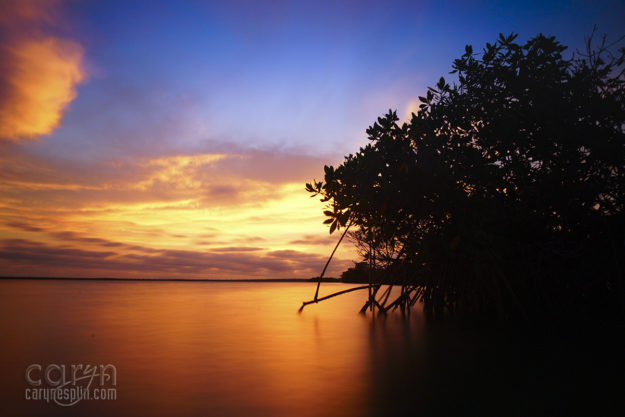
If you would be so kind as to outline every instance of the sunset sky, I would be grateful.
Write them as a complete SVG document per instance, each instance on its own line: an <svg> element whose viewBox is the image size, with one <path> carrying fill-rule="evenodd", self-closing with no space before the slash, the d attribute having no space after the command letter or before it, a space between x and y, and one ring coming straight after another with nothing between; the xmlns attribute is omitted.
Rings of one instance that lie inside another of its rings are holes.
<svg viewBox="0 0 625 417"><path fill-rule="evenodd" d="M478 49L501 33L516 32L521 42L539 33L556 36L563 44L579 48L595 24L613 39L625 34L625 2L455 2L434 1L390 2L124 1L0 0L0 276L235 278L305 278L318 275L337 238L323 224L322 203L306 194L303 183L322 176L323 164L335 164L367 142L364 130L390 107L404 119L416 108L416 98L445 74L468 42ZM336 276L358 259L352 248L341 248L328 275Z"/></svg>

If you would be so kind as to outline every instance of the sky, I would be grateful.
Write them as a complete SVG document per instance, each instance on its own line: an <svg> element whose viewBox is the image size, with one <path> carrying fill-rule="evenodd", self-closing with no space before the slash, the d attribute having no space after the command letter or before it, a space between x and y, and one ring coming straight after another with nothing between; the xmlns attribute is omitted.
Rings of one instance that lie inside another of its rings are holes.
<svg viewBox="0 0 625 417"><path fill-rule="evenodd" d="M337 164L367 142L365 129L391 108L405 121L417 107L417 97L450 71L453 60L463 54L466 43L478 50L501 34L518 33L521 42L541 33L554 36L572 51L581 47L595 25L612 40L625 34L625 3L621 1L462 2L432 1L388 2L348 1L126 1L0 0L0 276L175 278L306 278L318 275L338 238L323 223L323 204L305 193L304 182L322 178L324 164ZM336 276L359 259L352 246L343 245L326 275Z"/></svg>

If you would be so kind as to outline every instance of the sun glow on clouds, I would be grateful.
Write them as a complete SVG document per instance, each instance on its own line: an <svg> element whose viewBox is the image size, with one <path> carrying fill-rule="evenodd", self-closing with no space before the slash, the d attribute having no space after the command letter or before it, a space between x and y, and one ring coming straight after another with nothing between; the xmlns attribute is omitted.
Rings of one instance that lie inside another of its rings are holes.
<svg viewBox="0 0 625 417"><path fill-rule="evenodd" d="M151 159L138 164L140 167L145 168L153 169L148 178L135 184L136 189L147 190L153 187L157 183L168 183L172 184L177 188L197 188L201 186L201 182L195 179L194 173L204 165L208 165L228 157L224 154L198 154L196 155L186 155Z"/></svg>
<svg viewBox="0 0 625 417"><path fill-rule="evenodd" d="M9 160L23 159L23 154L0 159L1 196L0 205L0 261L5 274L22 275L26 269L29 275L92 276L138 276L202 278L311 277L318 273L338 236L330 236L322 224L321 204L304 193L302 174L285 175L282 181L275 181L273 173L264 173L259 168L275 163L275 153L228 153L166 156L132 161L101 163L86 171L82 165L58 164L53 161L29 161L39 167L39 173L32 169L27 179L15 174L16 168ZM336 275L350 265L353 252L343 248L330 272ZM298 165L319 168L319 160L289 155L280 158L300 160ZM243 161L255 175L242 175L237 166ZM78 179L81 184L69 183Z"/></svg>
<svg viewBox="0 0 625 417"><path fill-rule="evenodd" d="M0 20L4 34L0 46L0 138L15 141L26 138L33 138L50 133L58 126L65 110L69 104L76 96L76 87L86 76L83 67L83 48L79 43L44 33L41 28L50 25L50 7L58 2L39 2L27 0L16 2L8 2L1 10L3 16Z"/></svg>
<svg viewBox="0 0 625 417"><path fill-rule="evenodd" d="M83 94L79 110L83 111L66 130L56 130L72 101L77 98L77 86L86 80L85 49L69 32L69 23L62 18L63 0L27 0L0 2L0 240L0 276L243 278L311 277L319 273L338 236L329 236L318 199L310 199L302 185L320 173L328 158L293 153L261 143L206 142L204 146L194 139L191 151L175 144L185 131L156 132L149 118L137 117L152 108L127 91L125 82L112 76L107 85L120 86L116 100L94 100L94 95ZM351 264L352 250L340 249L327 275L336 275ZM97 139L104 153L94 153L92 160L73 146L79 142L94 145ZM168 108L163 114L182 125L198 123ZM126 145L131 143L150 144L150 149ZM53 133L43 141L25 141ZM74 129L82 123L93 123L85 129ZM123 135L126 120L132 133ZM168 90L167 84L148 88ZM132 63L123 62L125 68L133 68ZM58 153L59 145L70 145ZM132 104L140 103L134 114Z"/></svg>

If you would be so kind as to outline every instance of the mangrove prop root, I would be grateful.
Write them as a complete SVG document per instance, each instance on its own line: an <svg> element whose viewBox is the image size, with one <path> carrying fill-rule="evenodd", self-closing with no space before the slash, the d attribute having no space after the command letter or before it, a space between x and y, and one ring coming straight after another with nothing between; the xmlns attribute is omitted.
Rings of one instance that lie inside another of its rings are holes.
<svg viewBox="0 0 625 417"><path fill-rule="evenodd" d="M358 290L367 289L369 288L369 285L364 285L366 286L361 286L352 288L345 290L340 291L320 298L316 298L310 301L306 301L302 303L302 305L298 311L299 312L301 312L306 305L315 303L343 294Z"/></svg>
<svg viewBox="0 0 625 417"><path fill-rule="evenodd" d="M350 220L339 240L327 261L319 277L314 298L314 302L318 299L318 295L321 282L324 275L335 253L350 227L352 223L352 220Z"/></svg>

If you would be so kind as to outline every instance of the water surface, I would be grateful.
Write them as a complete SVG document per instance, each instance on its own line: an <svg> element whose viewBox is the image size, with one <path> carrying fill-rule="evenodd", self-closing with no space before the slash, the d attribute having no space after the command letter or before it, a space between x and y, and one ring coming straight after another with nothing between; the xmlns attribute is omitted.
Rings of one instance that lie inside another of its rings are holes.
<svg viewBox="0 0 625 417"><path fill-rule="evenodd" d="M87 281L1 280L0 284L1 390L0 415L84 416L89 415L145 416L327 416L468 415L478 412L512 415L571 415L570 411L606 409L622 406L624 367L609 354L617 347L600 348L604 355L581 354L578 346L529 341L513 337L426 325L419 310L407 318L398 313L382 319L357 314L366 293L357 291L306 308L301 315L296 312L302 301L310 299L314 292L314 283L115 282ZM82 401L70 407L24 400L26 366L33 364L114 364L117 370L117 399L113 401ZM322 294L347 288L344 284L323 284Z"/></svg>

